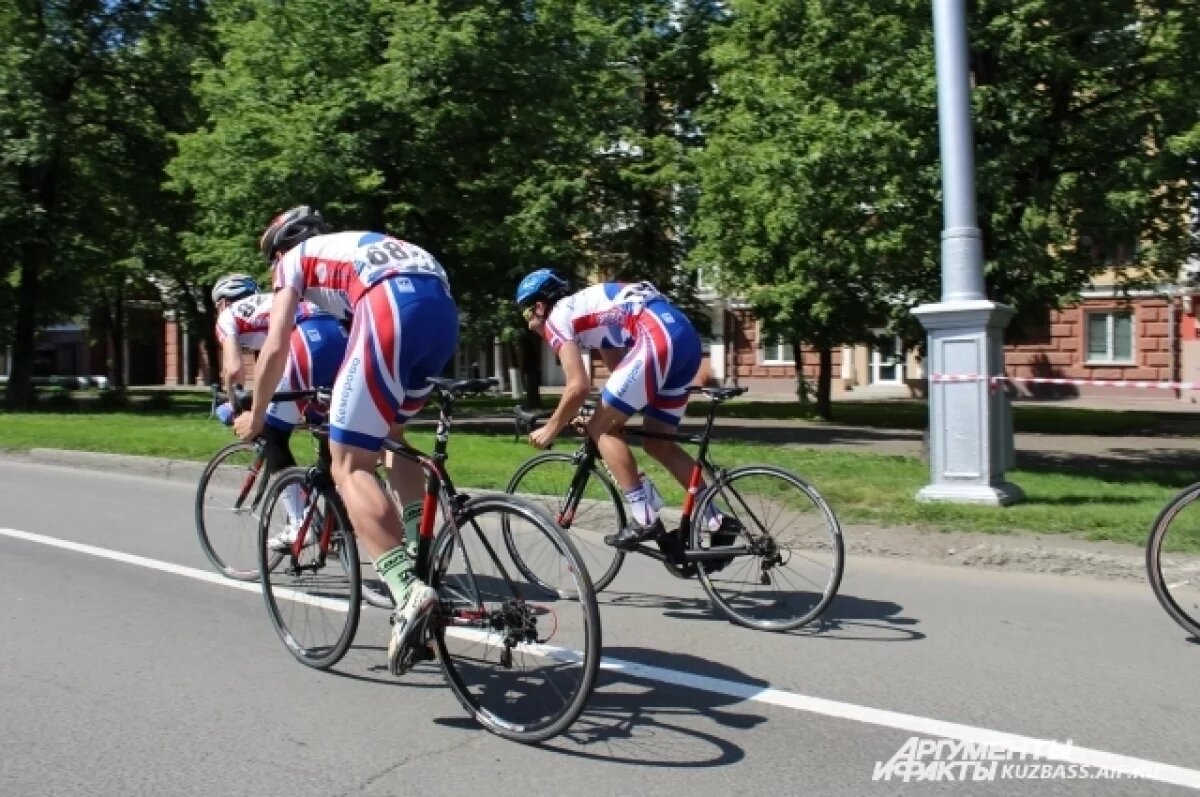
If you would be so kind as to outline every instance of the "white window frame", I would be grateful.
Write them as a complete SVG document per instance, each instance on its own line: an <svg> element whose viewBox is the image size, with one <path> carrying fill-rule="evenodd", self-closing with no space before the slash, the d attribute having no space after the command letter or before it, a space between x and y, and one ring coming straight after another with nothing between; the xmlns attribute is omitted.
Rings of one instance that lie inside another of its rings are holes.
<svg viewBox="0 0 1200 797"><path fill-rule="evenodd" d="M1084 316L1084 356L1086 365L1136 365L1138 335L1136 314L1131 310L1114 309L1105 309L1086 310ZM1115 350L1114 328L1115 330L1114 317L1119 314L1129 315L1130 319L1130 355L1128 359L1117 359L1112 355ZM1107 317L1106 328L1106 341L1107 355L1102 358L1097 358L1092 355L1090 343L1091 316L1103 315Z"/></svg>
<svg viewBox="0 0 1200 797"><path fill-rule="evenodd" d="M769 356L762 325L760 321L757 326L757 355L759 364L766 365L794 366L795 362L791 350L791 343L782 339L771 347L775 349L774 354L779 355L786 349L789 353L782 357L773 358Z"/></svg>

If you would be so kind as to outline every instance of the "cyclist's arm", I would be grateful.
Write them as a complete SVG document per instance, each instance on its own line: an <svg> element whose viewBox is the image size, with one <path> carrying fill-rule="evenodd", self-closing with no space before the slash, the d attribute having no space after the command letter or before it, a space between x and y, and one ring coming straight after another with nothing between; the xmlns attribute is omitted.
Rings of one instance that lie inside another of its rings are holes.
<svg viewBox="0 0 1200 797"><path fill-rule="evenodd" d="M222 341L222 372L226 397L233 407L236 415L238 410L236 398L234 392L234 386L245 381L245 376L240 346L236 336L229 335Z"/></svg>
<svg viewBox="0 0 1200 797"><path fill-rule="evenodd" d="M286 366L290 350L290 337L294 327L296 309L300 299L299 294L291 287L282 287L277 291L273 301L269 327L265 342L259 354L255 375L252 409L252 422L255 428L261 428L269 404Z"/></svg>
<svg viewBox="0 0 1200 797"><path fill-rule="evenodd" d="M582 351L574 341L566 341L559 348L557 354L564 373L566 383L556 409L545 425L556 435L576 417L590 389L588 376L584 366Z"/></svg>

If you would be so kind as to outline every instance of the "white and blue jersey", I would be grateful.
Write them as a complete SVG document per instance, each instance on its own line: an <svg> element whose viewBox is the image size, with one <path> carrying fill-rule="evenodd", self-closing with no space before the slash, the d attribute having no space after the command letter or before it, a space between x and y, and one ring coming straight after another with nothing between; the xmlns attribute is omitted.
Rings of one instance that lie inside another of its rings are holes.
<svg viewBox="0 0 1200 797"><path fill-rule="evenodd" d="M573 341L583 349L630 349L606 381L602 392L603 400L629 416L641 410L645 415L678 426L687 403L687 391L699 370L701 359L701 340L687 317L648 282L631 284L607 283L594 285L556 302L543 325L543 335L556 352L566 341Z"/></svg>

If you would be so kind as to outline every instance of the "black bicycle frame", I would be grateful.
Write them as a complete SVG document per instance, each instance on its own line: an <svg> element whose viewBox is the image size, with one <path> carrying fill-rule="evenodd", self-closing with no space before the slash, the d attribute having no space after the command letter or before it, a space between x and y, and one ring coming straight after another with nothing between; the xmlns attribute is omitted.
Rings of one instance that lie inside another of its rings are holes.
<svg viewBox="0 0 1200 797"><path fill-rule="evenodd" d="M715 420L718 402L711 400L703 432L695 434L672 432L658 432L637 428L623 430L622 435L644 439L657 439L698 446L696 460L685 497L679 526L667 535L675 538L679 548L671 555L640 544L633 550L657 560L689 563L724 559L749 553L750 549L744 545L723 547L719 550L688 550L683 548L691 533L692 514L702 477L707 475L713 484L719 483L719 468L708 458L711 430ZM588 435L577 458L576 469L559 522L564 528L568 528L582 499L590 473L600 455L596 442Z"/></svg>

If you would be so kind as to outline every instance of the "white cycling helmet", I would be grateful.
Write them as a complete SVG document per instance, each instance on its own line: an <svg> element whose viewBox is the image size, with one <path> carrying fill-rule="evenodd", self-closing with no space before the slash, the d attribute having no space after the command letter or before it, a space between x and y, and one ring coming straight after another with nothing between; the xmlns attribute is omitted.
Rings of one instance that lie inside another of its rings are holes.
<svg viewBox="0 0 1200 797"><path fill-rule="evenodd" d="M231 302L258 293L259 289L257 282L249 275L238 273L222 276L216 283L212 292L212 299L214 304L223 299Z"/></svg>

